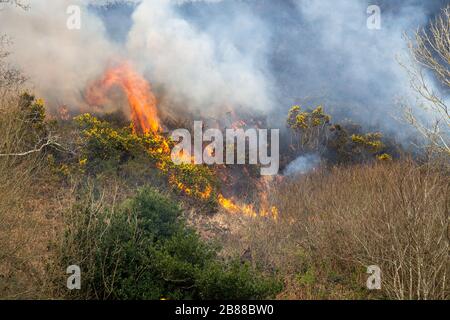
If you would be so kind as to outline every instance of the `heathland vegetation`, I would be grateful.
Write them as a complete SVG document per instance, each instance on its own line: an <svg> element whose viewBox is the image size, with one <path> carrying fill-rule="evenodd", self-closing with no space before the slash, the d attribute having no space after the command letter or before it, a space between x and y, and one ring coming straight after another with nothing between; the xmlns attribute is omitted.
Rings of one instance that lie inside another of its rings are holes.
<svg viewBox="0 0 450 320"><path fill-rule="evenodd" d="M26 76L6 63L5 38L0 38L0 203L0 298L85 299L449 299L449 226L450 190L449 115L445 102L428 89L421 72L428 72L440 81L444 90L450 90L449 20L450 6L427 31L419 31L411 45L412 64L408 69L419 93L428 101L428 109L438 116L437 123L426 127L409 108L406 117L421 135L420 146L412 152L379 132L370 132L352 122L336 123L324 107L293 106L286 114L288 135L283 159L293 160L305 154L314 154L321 158L320 165L306 173L277 177L269 181L247 166L235 168L188 164L174 165L169 156L173 142L162 132L142 132L120 114L80 114L57 116L49 111L44 101L27 91ZM234 175L243 189L255 189L254 194L246 199L225 198L224 194L231 189L228 180ZM66 268L70 265L79 265L82 271L81 290L68 290ZM368 290L366 268L376 264L382 271L382 290ZM242 206L240 201L253 202Z"/></svg>

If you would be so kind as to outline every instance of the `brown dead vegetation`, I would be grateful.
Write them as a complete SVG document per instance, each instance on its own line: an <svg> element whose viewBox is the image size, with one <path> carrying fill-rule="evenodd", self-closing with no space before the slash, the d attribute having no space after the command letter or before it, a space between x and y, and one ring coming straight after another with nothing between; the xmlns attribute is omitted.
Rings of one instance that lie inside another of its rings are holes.
<svg viewBox="0 0 450 320"><path fill-rule="evenodd" d="M344 299L377 298L404 299L449 299L448 231L450 192L449 175L440 168L429 164L421 166L410 161L397 162L334 168L327 170L321 170L283 182L274 193L280 213L278 222L261 219L247 219L227 217L229 227L226 233L226 252L244 252L250 248L253 263L281 272L285 279L285 289L279 298L288 299ZM382 291L370 291L366 289L366 268L370 265L379 265L382 271Z"/></svg>

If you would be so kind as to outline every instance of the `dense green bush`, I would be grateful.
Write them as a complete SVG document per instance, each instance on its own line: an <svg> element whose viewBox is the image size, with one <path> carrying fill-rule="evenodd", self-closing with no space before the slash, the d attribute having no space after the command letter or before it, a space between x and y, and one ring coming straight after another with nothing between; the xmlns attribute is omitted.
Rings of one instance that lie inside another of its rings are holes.
<svg viewBox="0 0 450 320"><path fill-rule="evenodd" d="M118 210L102 209L95 210L91 200L86 201L79 207L74 208L68 231L65 237L62 255L64 265L77 264L81 267L83 274L81 291L76 293L79 297L106 299L254 299L272 297L281 289L280 284L271 277L264 276L246 264L242 264L236 260L230 261L220 260L217 255L217 248L201 240L193 230L187 227L180 217L180 210L176 204L153 189L143 187L135 197L124 202Z"/></svg>

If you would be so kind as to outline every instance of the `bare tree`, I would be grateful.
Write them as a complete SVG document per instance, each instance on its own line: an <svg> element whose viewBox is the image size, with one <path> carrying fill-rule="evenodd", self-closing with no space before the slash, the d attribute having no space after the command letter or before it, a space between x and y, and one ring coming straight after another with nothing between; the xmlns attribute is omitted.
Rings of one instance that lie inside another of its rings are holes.
<svg viewBox="0 0 450 320"><path fill-rule="evenodd" d="M439 16L425 28L421 28L417 30L412 38L407 37L412 63L409 65L402 64L409 73L412 88L419 94L419 98L425 102L421 104L422 109L434 120L426 122L420 119L411 107L406 107L406 117L428 141L433 151L450 157L450 114L448 103L442 95L431 86L427 76L431 74L434 78L438 80L438 85L444 96L450 92L450 4L447 7L443 8Z"/></svg>

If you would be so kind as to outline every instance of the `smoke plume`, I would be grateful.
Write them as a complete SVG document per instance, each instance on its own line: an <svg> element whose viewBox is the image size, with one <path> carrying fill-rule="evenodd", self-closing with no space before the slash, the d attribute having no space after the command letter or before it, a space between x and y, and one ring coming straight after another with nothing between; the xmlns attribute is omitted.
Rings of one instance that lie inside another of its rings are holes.
<svg viewBox="0 0 450 320"><path fill-rule="evenodd" d="M300 156L289 164L286 168L283 173L285 175L290 175L305 174L318 167L319 166L321 161L319 156L315 154L306 154L308 155L304 155Z"/></svg>
<svg viewBox="0 0 450 320"><path fill-rule="evenodd" d="M371 127L378 127L400 137L402 128L394 119L399 115L394 101L398 98L412 99L413 95L405 72L396 60L396 56L405 54L406 43L402 37L403 32L409 32L426 23L444 5L445 1L376 1L381 9L381 30L369 30L366 25L368 1L287 0L283 1L253 0L218 0L214 1L164 0L118 1L28 0L31 9L26 11L9 5L0 10L1 32L9 35L13 40L11 60L25 71L37 93L45 98L51 106L66 104L74 110L86 108L83 93L89 81L99 77L111 62L123 59L131 62L156 88L161 108L166 109L175 106L203 116L219 116L230 109L244 110L249 113L268 114L271 126L283 127L288 108L294 103L309 104L321 104L338 119L348 117ZM69 30L66 26L68 16L67 6L78 4L82 9L80 30Z"/></svg>

